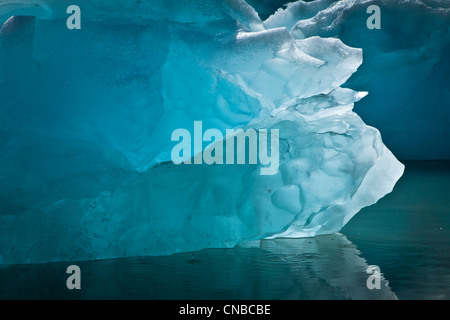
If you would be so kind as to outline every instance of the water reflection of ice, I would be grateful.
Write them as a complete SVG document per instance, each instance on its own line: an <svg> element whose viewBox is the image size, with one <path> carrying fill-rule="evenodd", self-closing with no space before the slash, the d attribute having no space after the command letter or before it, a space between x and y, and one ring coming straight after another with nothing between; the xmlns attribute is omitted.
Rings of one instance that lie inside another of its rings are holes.
<svg viewBox="0 0 450 320"><path fill-rule="evenodd" d="M370 275L367 271L369 265L354 244L347 239L343 234L337 233L336 234L320 236L312 238L259 240L250 242L242 243L241 246L249 248L260 248L275 255L289 266L289 275L296 283L296 290L288 292L284 298L290 299L300 297L307 299L397 299L396 295L389 286L388 282L381 273L380 280L381 284L380 289L368 289L366 283Z"/></svg>
<svg viewBox="0 0 450 320"><path fill-rule="evenodd" d="M397 299L386 280L381 277L381 289L368 290L366 283L369 276L366 272L368 265L356 247L342 233L311 238L262 240L243 243L233 249L208 249L200 251L166 256L141 257L79 262L61 262L33 265L12 265L0 270L0 298L19 299L179 299L219 299L223 300L260 299L270 300L281 299ZM73 263L81 268L82 289L76 292L67 289L65 285L67 277L66 268Z"/></svg>

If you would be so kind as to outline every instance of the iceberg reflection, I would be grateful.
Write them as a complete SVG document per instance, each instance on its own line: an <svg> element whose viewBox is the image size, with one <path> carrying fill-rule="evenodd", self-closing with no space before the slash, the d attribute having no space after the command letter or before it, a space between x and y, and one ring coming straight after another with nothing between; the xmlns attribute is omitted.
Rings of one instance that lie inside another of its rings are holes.
<svg viewBox="0 0 450 320"><path fill-rule="evenodd" d="M82 273L82 290L71 291L66 289L64 285L66 278L65 269L70 264L61 262L33 265L13 265L0 270L0 298L83 299L306 299L397 299L396 295L381 275L381 289L368 290L366 283L369 276L366 272L368 265L358 249L343 235L338 233L310 238L261 240L243 243L233 249L208 249L194 252L177 254L169 256L130 258L69 263L79 265ZM32 288L48 288L45 290L36 290Z"/></svg>

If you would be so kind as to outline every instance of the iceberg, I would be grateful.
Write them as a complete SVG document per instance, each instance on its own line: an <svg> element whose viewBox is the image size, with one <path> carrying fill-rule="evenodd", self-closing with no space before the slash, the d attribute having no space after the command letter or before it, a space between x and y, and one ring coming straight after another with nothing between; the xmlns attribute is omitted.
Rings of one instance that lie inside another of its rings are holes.
<svg viewBox="0 0 450 320"><path fill-rule="evenodd" d="M131 2L98 0L81 5L82 26L81 30L68 30L65 23L68 0L5 0L0 5L0 170L0 264L101 259L132 256L163 255L215 247L232 247L244 241L284 237L307 237L338 232L359 210L374 203L391 191L405 168L384 145L379 130L365 124L353 110L354 105L368 93L343 87L363 62L363 50L347 46L338 38L309 34L299 37L298 25L332 6L331 1L296 2L263 21L256 10L244 0L164 1L160 0ZM179 128L192 129L194 121L201 121L204 130L215 129L225 134L227 129L279 130L279 171L273 175L260 175L260 164L220 165L176 165L171 160L172 132ZM343 1L349 7L355 1Z"/></svg>

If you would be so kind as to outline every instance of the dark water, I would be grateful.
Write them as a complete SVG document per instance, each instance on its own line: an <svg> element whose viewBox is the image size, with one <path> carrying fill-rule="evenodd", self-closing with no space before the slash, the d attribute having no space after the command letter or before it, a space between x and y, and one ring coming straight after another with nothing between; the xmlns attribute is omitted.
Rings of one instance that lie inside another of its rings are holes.
<svg viewBox="0 0 450 320"><path fill-rule="evenodd" d="M363 256L369 263L378 265L388 280L392 289L400 299L450 299L450 161L414 161L405 163L406 167L405 174L398 183L393 193L382 199L374 206L366 208L354 217L342 231L358 248Z"/></svg>
<svg viewBox="0 0 450 320"><path fill-rule="evenodd" d="M382 199L377 204L358 213L339 234L303 239L288 239L268 240L246 243L232 249L210 249L197 252L160 257L131 258L73 263L54 263L35 265L17 265L0 268L0 299L398 299L450 299L450 162L428 161L424 162L406 162L406 171L393 193ZM77 264L81 269L81 290L68 290L66 286L66 267L71 264ZM382 274L380 289L369 290L365 284L369 275L366 271L369 265L378 265Z"/></svg>

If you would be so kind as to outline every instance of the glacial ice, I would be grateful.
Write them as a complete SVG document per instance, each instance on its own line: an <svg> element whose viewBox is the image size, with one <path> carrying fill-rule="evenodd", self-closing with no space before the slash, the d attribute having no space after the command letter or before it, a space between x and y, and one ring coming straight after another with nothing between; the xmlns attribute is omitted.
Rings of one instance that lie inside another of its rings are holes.
<svg viewBox="0 0 450 320"><path fill-rule="evenodd" d="M0 128L0 263L6 264L170 254L212 247L231 247L245 240L282 237L306 237L337 232L363 207L373 204L392 190L405 168L384 145L378 130L365 124L352 109L367 93L342 87L362 63L362 50L348 46L339 39L310 34L299 39L297 30L303 20L327 10L330 1L296 2L263 21L252 7L242 0L163 1L159 0L132 2L97 0L82 5L82 30L67 30L65 8L72 3L65 0L7 0L0 3ZM193 121L202 121L204 129L215 128L224 132L228 128L278 129L280 134L280 164L278 173L271 176L260 175L259 165L175 165L170 161L171 133L178 128L192 129ZM349 7L356 2L343 0Z"/></svg>
<svg viewBox="0 0 450 320"><path fill-rule="evenodd" d="M379 129L387 146L401 159L448 159L450 155L450 99L450 1L438 0L405 1L397 0L362 0L360 1L339 1L326 8L297 21L291 30L291 34L297 38L316 36L325 37L337 37L347 45L363 49L365 61L358 72L345 84L355 90L370 91L369 96L357 104L355 111L369 124ZM381 30L369 30L364 26L367 18L366 10L371 5L378 5L381 11ZM285 16L295 13L295 4L291 4L283 11L279 11L264 22L272 27L282 27Z"/></svg>

